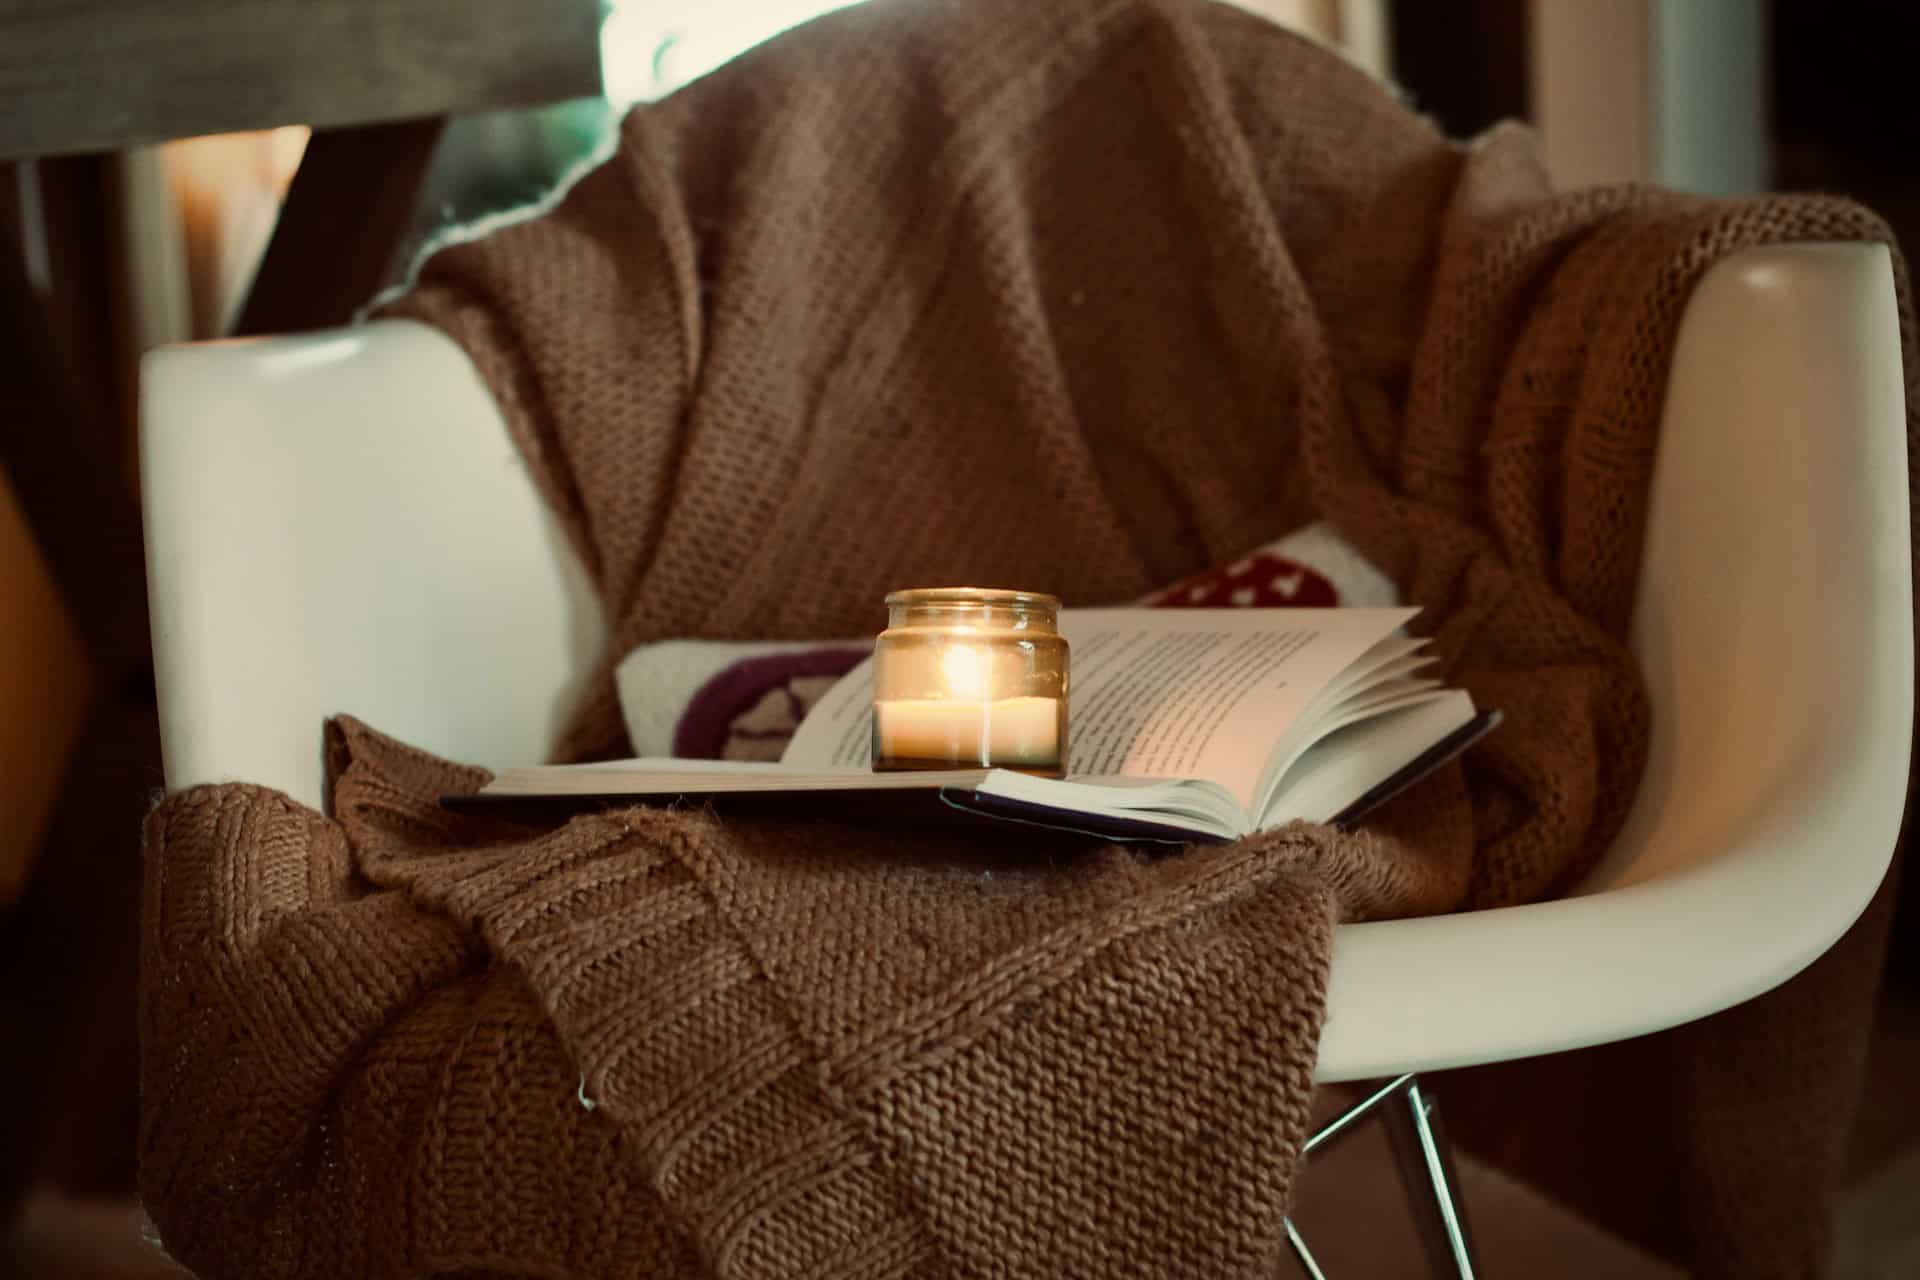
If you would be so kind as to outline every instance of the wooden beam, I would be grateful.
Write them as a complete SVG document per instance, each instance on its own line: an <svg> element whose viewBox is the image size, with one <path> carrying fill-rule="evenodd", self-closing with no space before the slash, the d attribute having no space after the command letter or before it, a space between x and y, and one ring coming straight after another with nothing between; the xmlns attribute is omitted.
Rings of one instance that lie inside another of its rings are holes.
<svg viewBox="0 0 1920 1280"><path fill-rule="evenodd" d="M171 138L297 124L326 127L435 116L596 95L601 91L598 0L0 0L0 150L0 158L109 150Z"/></svg>
<svg viewBox="0 0 1920 1280"><path fill-rule="evenodd" d="M443 130L445 120L431 119L315 132L308 144L234 329L234 337L294 332L345 324L387 282L398 244L413 220L421 183Z"/></svg>

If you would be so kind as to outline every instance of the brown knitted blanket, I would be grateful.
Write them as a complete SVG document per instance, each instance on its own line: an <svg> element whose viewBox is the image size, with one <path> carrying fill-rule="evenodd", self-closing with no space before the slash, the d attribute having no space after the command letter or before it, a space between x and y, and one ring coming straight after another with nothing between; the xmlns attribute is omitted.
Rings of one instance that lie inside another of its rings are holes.
<svg viewBox="0 0 1920 1280"><path fill-rule="evenodd" d="M1722 254L1765 240L1886 238L1869 214L1833 199L1714 204L1631 188L1552 196L1524 130L1452 145L1343 60L1240 11L1182 0L933 0L857 7L788 35L623 123L617 150L545 213L435 254L393 311L440 324L469 349L605 592L615 652L664 636L808 638L873 630L886 589L965 580L1057 590L1073 604L1126 600L1324 515L1422 605L1450 677L1508 716L1500 735L1353 836L1303 826L1172 856L825 825L747 823L635 809L540 832L445 815L433 796L483 780L344 720L331 727L332 816L238 783L169 796L149 821L143 1024L143 1190L169 1250L204 1276L1272 1275L1307 1111L1334 923L1525 901L1556 892L1603 850L1632 798L1649 712L1624 644L1669 347L1692 281ZM1817 1192L1817 1159L1723 1173L1706 1124L1694 1164L1648 1180L1734 1189L1729 1210L1679 1243L1731 1275L1804 1271L1818 1246L1817 1198L1785 1227L1793 1257L1739 1258L1743 1177ZM561 749L573 758L620 749L612 686L604 678Z"/></svg>

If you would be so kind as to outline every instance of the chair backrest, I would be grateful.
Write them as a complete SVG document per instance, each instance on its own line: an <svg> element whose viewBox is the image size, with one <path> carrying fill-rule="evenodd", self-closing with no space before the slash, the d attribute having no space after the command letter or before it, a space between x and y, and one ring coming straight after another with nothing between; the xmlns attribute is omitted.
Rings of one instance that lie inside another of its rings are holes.
<svg viewBox="0 0 1920 1280"><path fill-rule="evenodd" d="M167 348L149 354L142 374L142 455L154 649L168 787L239 778L278 787L310 805L321 803L320 722L331 713L348 712L427 749L491 766L541 760L605 642L596 592L534 486L496 408L463 352L439 331L411 322L387 321L312 336Z"/></svg>
<svg viewBox="0 0 1920 1280"><path fill-rule="evenodd" d="M1713 267L1694 290L1673 353L1631 638L1655 708L1650 758L1631 815L1609 853L1572 896L1519 908L1341 927L1336 935L1318 1077L1332 1081L1522 1057L1621 1039L1702 1017L1771 989L1816 959L1855 921L1884 877L1901 822L1913 725L1914 655L1904 384L1890 255L1881 246L1808 245L1746 250Z"/></svg>
<svg viewBox="0 0 1920 1280"><path fill-rule="evenodd" d="M1914 688L1912 582L1904 377L1890 253L1882 246L1823 244L1774 248L1742 255L1710 272L1697 287L1674 352L1631 639L1658 713L1650 758L1630 824L1585 887L1593 892L1696 869L1743 828L1756 784L1785 797L1824 795L1831 814L1829 866L1841 862L1887 821L1886 788L1906 775Z"/></svg>

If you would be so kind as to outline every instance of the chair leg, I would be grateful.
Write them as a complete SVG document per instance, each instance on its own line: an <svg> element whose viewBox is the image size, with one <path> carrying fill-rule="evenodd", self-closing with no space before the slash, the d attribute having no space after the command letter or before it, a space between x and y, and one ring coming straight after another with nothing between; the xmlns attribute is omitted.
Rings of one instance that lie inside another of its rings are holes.
<svg viewBox="0 0 1920 1280"><path fill-rule="evenodd" d="M1288 1243L1309 1280L1326 1280L1325 1274L1290 1218L1283 1221Z"/></svg>
<svg viewBox="0 0 1920 1280"><path fill-rule="evenodd" d="M1477 1264L1454 1163L1440 1121L1437 1100L1420 1088L1417 1078L1408 1073L1386 1082L1313 1134L1303 1144L1303 1155L1330 1145L1354 1131L1358 1121L1377 1111L1381 1112L1430 1266L1436 1276L1474 1280ZM1324 1273L1290 1218L1284 1223L1288 1245L1310 1280L1324 1280Z"/></svg>
<svg viewBox="0 0 1920 1280"><path fill-rule="evenodd" d="M1409 1077L1401 1096L1388 1101L1384 1108L1387 1128L1433 1275L1440 1277L1455 1276L1468 1280L1477 1275L1477 1264L1455 1167L1440 1121L1436 1100Z"/></svg>

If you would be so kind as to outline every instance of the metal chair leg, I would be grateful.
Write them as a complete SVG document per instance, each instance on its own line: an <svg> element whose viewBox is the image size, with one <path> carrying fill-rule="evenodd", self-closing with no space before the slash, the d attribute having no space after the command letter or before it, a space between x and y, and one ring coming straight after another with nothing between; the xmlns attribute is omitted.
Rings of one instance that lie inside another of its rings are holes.
<svg viewBox="0 0 1920 1280"><path fill-rule="evenodd" d="M1352 1132L1359 1121L1377 1110L1381 1112L1430 1266L1435 1276L1475 1280L1477 1263L1454 1164L1440 1121L1437 1100L1421 1089L1415 1075L1407 1074L1385 1082L1312 1135L1303 1143L1303 1154L1311 1154ZM1311 1280L1324 1280L1324 1273L1290 1218L1284 1225L1289 1246Z"/></svg>
<svg viewBox="0 0 1920 1280"><path fill-rule="evenodd" d="M1470 1280L1477 1274L1477 1264L1454 1163L1440 1123L1437 1102L1409 1076L1401 1096L1388 1102L1384 1109L1389 1134L1433 1274L1439 1277L1455 1276Z"/></svg>
<svg viewBox="0 0 1920 1280"><path fill-rule="evenodd" d="M1326 1276L1290 1218L1283 1222L1288 1243L1309 1280L1326 1280Z"/></svg>

